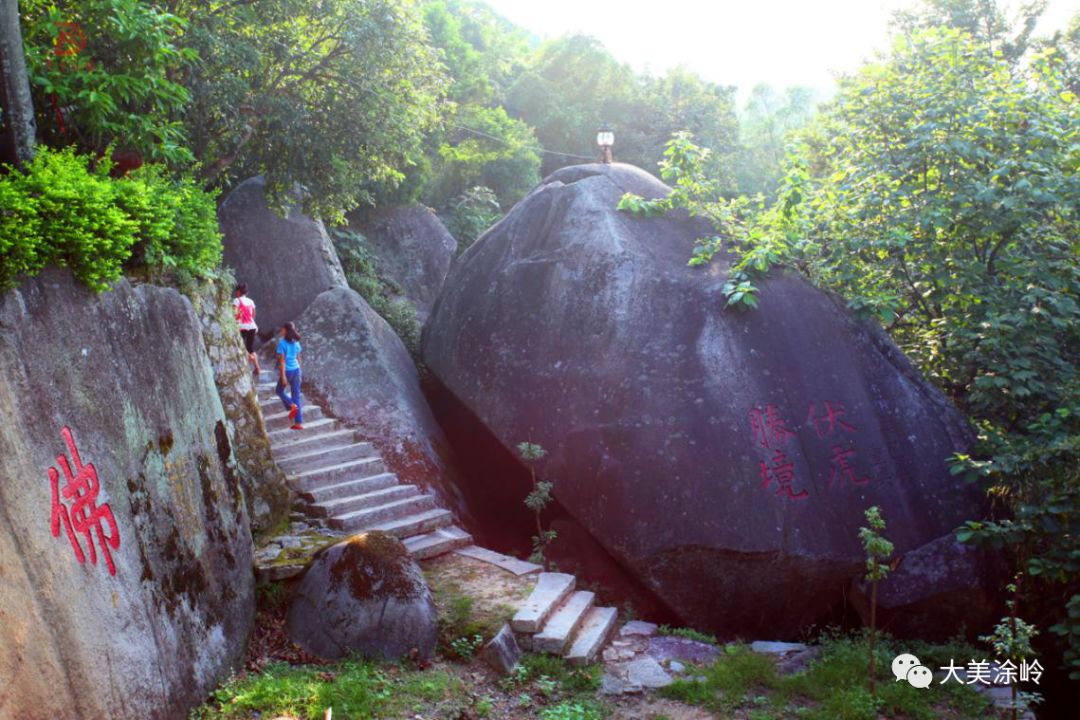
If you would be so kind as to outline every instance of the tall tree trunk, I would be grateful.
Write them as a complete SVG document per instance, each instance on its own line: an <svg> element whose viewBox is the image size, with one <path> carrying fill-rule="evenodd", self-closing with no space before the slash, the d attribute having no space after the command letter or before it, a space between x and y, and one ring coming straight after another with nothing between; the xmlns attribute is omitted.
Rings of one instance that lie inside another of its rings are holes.
<svg viewBox="0 0 1080 720"><path fill-rule="evenodd" d="M32 159L36 128L33 107L21 33L18 4L18 0L0 0L0 106L2 113L0 120L0 162L21 166Z"/></svg>

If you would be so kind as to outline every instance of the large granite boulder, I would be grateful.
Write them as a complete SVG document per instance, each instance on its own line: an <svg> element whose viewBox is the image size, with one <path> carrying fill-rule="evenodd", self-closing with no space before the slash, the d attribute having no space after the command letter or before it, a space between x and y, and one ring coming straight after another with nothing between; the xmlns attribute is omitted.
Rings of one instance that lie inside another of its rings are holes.
<svg viewBox="0 0 1080 720"><path fill-rule="evenodd" d="M878 327L852 318L839 301L792 273L778 273L761 283L760 308L751 312L724 311L722 290L730 262L720 257L704 270L686 266L693 242L710 229L682 214L646 219L615 211L625 191L658 198L670 190L649 174L627 165L566 167L549 177L455 262L423 335L422 356L437 378L509 449L526 438L549 450L538 470L555 484L554 497L603 547L686 622L714 630L789 636L835 609L865 562L857 536L866 506L880 505L900 555L935 540L983 510L979 491L950 476L945 459L970 440L964 417L921 377ZM928 583L921 597L936 592Z"/></svg>
<svg viewBox="0 0 1080 720"><path fill-rule="evenodd" d="M429 658L434 651L438 632L436 607L421 570L399 539L385 533L373 532L356 536L322 551L315 557L298 586L287 616L287 630L291 639L309 652L326 659L336 659L355 653L374 659L395 659L417 652L420 658Z"/></svg>
<svg viewBox="0 0 1080 720"><path fill-rule="evenodd" d="M379 209L358 226L375 256L379 274L395 283L415 308L421 325L425 322L441 289L457 247L457 242L432 210L420 205Z"/></svg>
<svg viewBox="0 0 1080 720"><path fill-rule="evenodd" d="M256 176L243 182L228 194L218 209L219 222L224 238L224 263L234 269L237 281L247 283L249 295L256 303L260 335L265 338L287 321L294 321L318 294L332 287L347 287L345 275L332 243L322 222L304 215L297 207L289 207L284 217L269 206L266 197L266 182L264 176Z"/></svg>
<svg viewBox="0 0 1080 720"><path fill-rule="evenodd" d="M447 442L423 395L417 370L411 355L389 325L352 289L340 288L326 291L315 299L296 322L303 339L304 386L322 400L331 414L356 429L359 435L376 446L388 468L404 482L434 491L448 508L455 510L461 519L465 514L465 505L450 477L450 462L443 456L448 450Z"/></svg>
<svg viewBox="0 0 1080 720"><path fill-rule="evenodd" d="M81 720L87 718L181 718L239 664L254 621L252 539L224 416L198 322L190 302L174 290L120 281L99 296L75 283L68 272L51 271L0 297L0 452L0 672L0 717Z"/></svg>

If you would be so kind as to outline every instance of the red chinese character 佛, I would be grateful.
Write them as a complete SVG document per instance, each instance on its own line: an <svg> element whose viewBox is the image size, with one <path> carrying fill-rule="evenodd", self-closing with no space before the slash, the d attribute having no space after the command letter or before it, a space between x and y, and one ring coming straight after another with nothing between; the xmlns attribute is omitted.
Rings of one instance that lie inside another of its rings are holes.
<svg viewBox="0 0 1080 720"><path fill-rule="evenodd" d="M57 456L58 471L54 466L48 469L52 495L51 518L51 530L54 537L59 537L60 525L63 524L77 560L81 563L86 562L79 534L85 538L91 564L97 564L97 554L95 546L95 534L110 575L116 575L115 567L110 550L118 550L120 543L118 527L109 504L96 505L100 485L95 467L91 464L83 464L69 427L63 427L61 433L71 457L71 462L63 455ZM64 473L65 485L60 486L60 473ZM63 502L70 501L70 508ZM102 526L108 526L108 534Z"/></svg>

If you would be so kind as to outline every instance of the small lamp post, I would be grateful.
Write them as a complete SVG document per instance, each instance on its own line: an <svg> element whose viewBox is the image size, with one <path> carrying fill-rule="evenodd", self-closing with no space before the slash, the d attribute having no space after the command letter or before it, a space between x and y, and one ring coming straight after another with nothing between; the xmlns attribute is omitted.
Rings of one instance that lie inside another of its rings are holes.
<svg viewBox="0 0 1080 720"><path fill-rule="evenodd" d="M612 147L614 143L614 134L610 127L605 123L597 132L597 145L601 148L600 161L605 164L609 164L613 162Z"/></svg>

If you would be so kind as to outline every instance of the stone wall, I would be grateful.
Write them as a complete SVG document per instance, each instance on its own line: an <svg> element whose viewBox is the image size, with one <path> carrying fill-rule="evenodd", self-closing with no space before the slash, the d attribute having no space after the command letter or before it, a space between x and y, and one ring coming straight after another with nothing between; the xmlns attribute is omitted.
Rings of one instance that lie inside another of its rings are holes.
<svg viewBox="0 0 1080 720"><path fill-rule="evenodd" d="M202 327L204 342L224 409L229 438L234 450L237 477L243 488L253 534L258 538L279 529L287 520L291 500L284 474L274 462L259 405L250 364L231 309L232 283L218 281L205 284L194 296L193 303Z"/></svg>
<svg viewBox="0 0 1080 720"><path fill-rule="evenodd" d="M0 719L49 718L53 720L182 718L240 663L254 618L254 586L252 548L247 511L221 404L199 322L190 302L174 290L120 281L109 291L95 296L64 271L49 271L0 297L0 601Z"/></svg>

